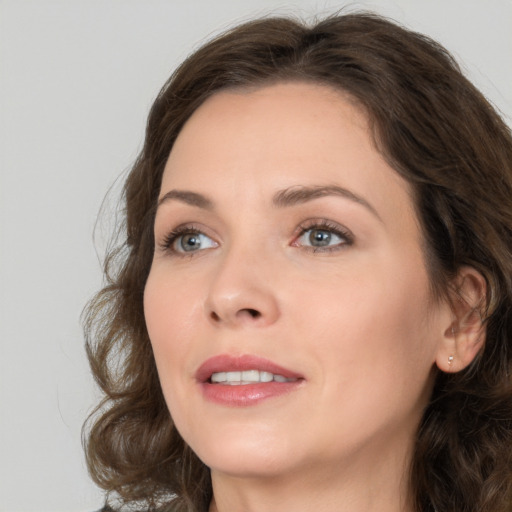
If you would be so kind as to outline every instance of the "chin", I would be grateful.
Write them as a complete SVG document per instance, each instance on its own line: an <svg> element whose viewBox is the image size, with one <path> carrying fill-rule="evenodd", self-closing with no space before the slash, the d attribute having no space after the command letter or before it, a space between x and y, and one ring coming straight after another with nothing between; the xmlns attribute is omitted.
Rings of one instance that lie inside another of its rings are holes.
<svg viewBox="0 0 512 512"><path fill-rule="evenodd" d="M206 439L199 439L193 440L190 446L197 455L211 470L237 477L245 477L272 476L287 471L291 461L291 457L295 450L291 449L283 435L277 436L267 431L263 432L256 429L249 429L239 428L239 432L233 432L228 429Z"/></svg>

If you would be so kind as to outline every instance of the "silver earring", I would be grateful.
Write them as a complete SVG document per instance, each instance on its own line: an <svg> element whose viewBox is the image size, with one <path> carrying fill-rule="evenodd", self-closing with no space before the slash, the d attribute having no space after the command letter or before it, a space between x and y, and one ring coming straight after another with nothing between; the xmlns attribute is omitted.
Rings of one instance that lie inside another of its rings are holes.
<svg viewBox="0 0 512 512"><path fill-rule="evenodd" d="M452 356L451 354L448 358L448 364L451 366L453 362L454 358L453 354Z"/></svg>

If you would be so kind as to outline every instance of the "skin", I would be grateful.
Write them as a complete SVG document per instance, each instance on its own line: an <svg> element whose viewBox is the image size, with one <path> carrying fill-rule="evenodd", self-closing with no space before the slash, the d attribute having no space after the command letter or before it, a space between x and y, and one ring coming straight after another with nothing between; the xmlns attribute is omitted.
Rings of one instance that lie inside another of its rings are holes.
<svg viewBox="0 0 512 512"><path fill-rule="evenodd" d="M211 469L214 494L211 510L239 512L286 510L303 511L397 512L410 510L407 475L415 432L431 391L436 360L448 371L465 366L479 347L469 349L449 364L445 362L468 339L453 335L454 311L446 301L433 301L421 244L422 238L408 185L385 161L373 145L365 114L344 95L325 86L301 83L284 83L244 92L220 92L209 99L191 116L175 143L164 172L160 198L172 191L190 191L208 198L210 205L169 195L158 207L155 224L156 249L145 291L145 315L165 398L176 426L187 443ZM194 374L206 359L219 354L262 356L303 376L302 384L290 392L247 407L230 407L205 400ZM352 197L332 194L278 207L271 202L278 191L335 185L351 192ZM183 236L164 248L168 234L183 224L201 235L201 245L189 252L180 252ZM314 250L308 229L327 220L321 236L332 236L328 246ZM462 281L475 291L477 282L470 270Z"/></svg>

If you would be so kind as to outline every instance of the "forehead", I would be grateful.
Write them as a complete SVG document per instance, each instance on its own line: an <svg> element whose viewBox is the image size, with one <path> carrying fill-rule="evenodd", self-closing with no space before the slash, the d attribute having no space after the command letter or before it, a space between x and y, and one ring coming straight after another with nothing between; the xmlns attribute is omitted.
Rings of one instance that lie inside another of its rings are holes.
<svg viewBox="0 0 512 512"><path fill-rule="evenodd" d="M215 94L196 110L180 132L169 157L164 173L161 195L172 188L189 189L208 195L214 193L223 201L234 195L239 199L257 194L264 198L274 194L277 190L299 185L339 185L363 196L378 208L391 208L399 218L406 211L412 215L410 187L387 163L375 147L366 113L347 95L328 86L308 83L278 83L253 90L224 91Z"/></svg>
<svg viewBox="0 0 512 512"><path fill-rule="evenodd" d="M285 82L254 89L237 89L218 92L203 103L193 114L181 130L171 154L175 156L191 138L205 143L205 150L217 144L222 146L237 142L250 144L254 148L254 152L263 150L266 155L293 157L297 152L299 143L307 141L309 144L301 144L300 156L320 146L327 151L327 143L335 139L336 145L351 143L350 131L355 134L354 130L363 135L358 142L373 146L372 139L369 135L367 118L362 109L356 106L354 100L347 94L324 85L299 82ZM331 132L332 137L326 138L327 132ZM316 152L317 158L321 158L322 153ZM285 151L293 146L294 152Z"/></svg>

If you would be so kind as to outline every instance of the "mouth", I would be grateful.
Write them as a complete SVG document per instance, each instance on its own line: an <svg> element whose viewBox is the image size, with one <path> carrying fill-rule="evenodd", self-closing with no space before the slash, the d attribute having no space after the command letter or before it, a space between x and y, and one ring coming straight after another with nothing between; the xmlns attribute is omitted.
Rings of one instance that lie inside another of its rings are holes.
<svg viewBox="0 0 512 512"><path fill-rule="evenodd" d="M304 381L304 377L296 372L284 368L266 359L249 355L236 356L226 355L219 355L206 360L198 369L196 373L196 380L200 385L204 397L209 401L222 405L239 407L258 404L262 401L277 397L299 388Z"/></svg>
<svg viewBox="0 0 512 512"><path fill-rule="evenodd" d="M209 380L211 383L229 385L233 386L238 385L248 385L258 383L262 383L277 382L281 383L298 381L298 378L288 378L278 374L274 374L270 372L251 369L252 370L239 371L217 372L212 374Z"/></svg>

